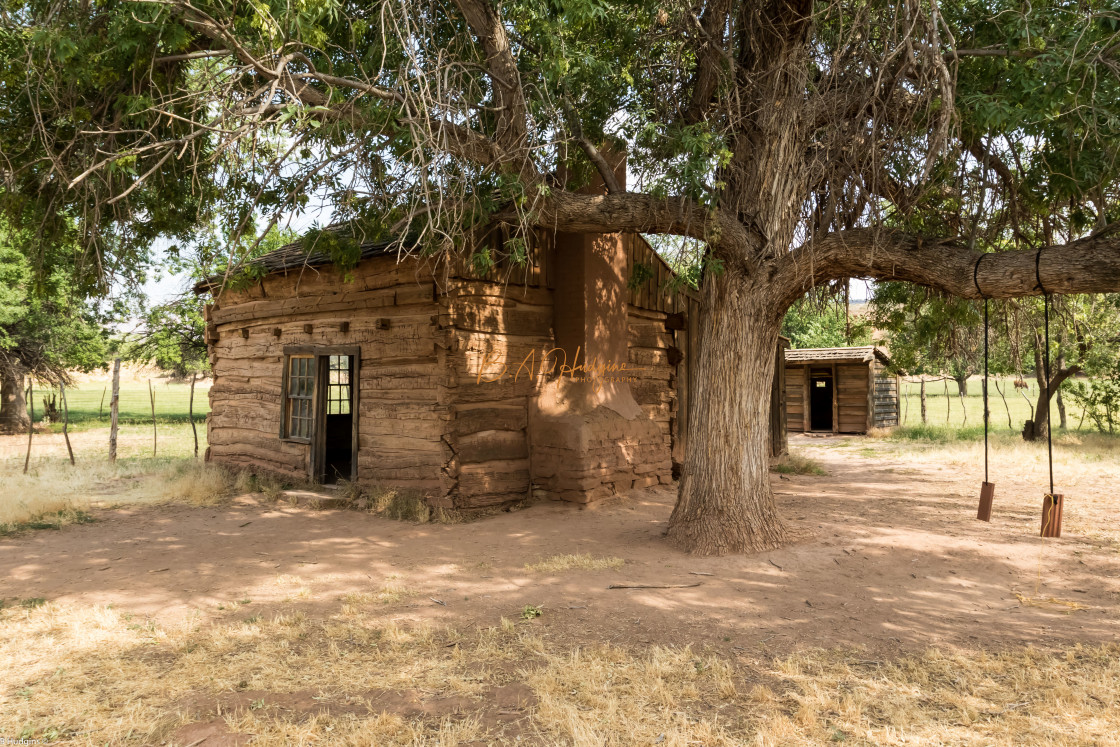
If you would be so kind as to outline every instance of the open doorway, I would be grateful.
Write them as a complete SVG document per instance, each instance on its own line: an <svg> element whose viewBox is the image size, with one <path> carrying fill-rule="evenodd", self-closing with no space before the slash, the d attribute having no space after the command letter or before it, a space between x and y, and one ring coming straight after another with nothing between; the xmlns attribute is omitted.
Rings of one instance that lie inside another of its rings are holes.
<svg viewBox="0 0 1120 747"><path fill-rule="evenodd" d="M317 481L326 484L334 484L341 480L352 480L354 474L355 416L354 398L355 370L355 356L330 354L319 356L319 380L327 385L320 387L323 436L318 442L322 457L318 460Z"/></svg>
<svg viewBox="0 0 1120 747"><path fill-rule="evenodd" d="M825 431L830 432L834 431L833 415L834 383L831 372L823 372L813 371L810 376L810 423L812 431Z"/></svg>

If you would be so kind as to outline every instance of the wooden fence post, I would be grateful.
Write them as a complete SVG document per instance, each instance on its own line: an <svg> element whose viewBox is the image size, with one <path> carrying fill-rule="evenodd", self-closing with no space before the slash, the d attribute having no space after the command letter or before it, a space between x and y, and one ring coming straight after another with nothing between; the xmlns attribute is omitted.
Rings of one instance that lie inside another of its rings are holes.
<svg viewBox="0 0 1120 747"><path fill-rule="evenodd" d="M27 475L29 468L29 463L32 443L32 439L34 431L34 407L33 384L33 377L29 377L28 394L27 398L29 409L29 422L28 441L24 467L22 472Z"/></svg>
<svg viewBox="0 0 1120 747"><path fill-rule="evenodd" d="M68 405L64 387L64 383L60 382L60 396L62 400L62 404L64 413L63 421L63 432L71 465L75 465L75 459L68 433Z"/></svg>
<svg viewBox="0 0 1120 747"><path fill-rule="evenodd" d="M148 380L149 387L150 401L153 426L153 457L157 456L157 428L154 401L154 392L152 388L151 379Z"/></svg>
<svg viewBox="0 0 1120 747"><path fill-rule="evenodd" d="M100 420L103 414L103 407L105 396L107 389L103 387L103 392L101 400L99 404L99 412L98 419Z"/></svg>
<svg viewBox="0 0 1120 747"><path fill-rule="evenodd" d="M195 390L195 385L197 377L197 372L192 372L188 409L188 414L191 426L194 442L194 457L198 459L198 443L197 428L193 416L193 401Z"/></svg>
<svg viewBox="0 0 1120 747"><path fill-rule="evenodd" d="M118 432L119 398L120 357L115 357L114 362L112 385L112 392L110 406L110 414L111 422L110 431L109 454L110 461L115 462L117 457L117 440Z"/></svg>

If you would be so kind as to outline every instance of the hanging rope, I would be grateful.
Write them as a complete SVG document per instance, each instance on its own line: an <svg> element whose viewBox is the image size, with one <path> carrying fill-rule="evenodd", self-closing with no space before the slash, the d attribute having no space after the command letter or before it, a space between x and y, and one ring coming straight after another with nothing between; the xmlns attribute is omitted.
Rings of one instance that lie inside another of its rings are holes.
<svg viewBox="0 0 1120 747"><path fill-rule="evenodd" d="M984 300L984 376L982 389L984 413L984 449L985 483L990 482L989 477L989 300L980 287L978 281L978 271L981 262L986 255L982 253L974 265L974 284L978 293Z"/></svg>
<svg viewBox="0 0 1120 747"><path fill-rule="evenodd" d="M1049 479L1049 493L1053 496L1054 490L1052 443L1052 435L1050 411L1051 383L1050 354L1050 340L1049 319L1050 297L1041 280L1040 273L1040 260L1042 251L1040 248L1036 255L1036 274L1037 288L1042 291L1044 299L1044 335L1045 341L1044 362L1045 384L1045 404L1047 415L1046 420Z"/></svg>

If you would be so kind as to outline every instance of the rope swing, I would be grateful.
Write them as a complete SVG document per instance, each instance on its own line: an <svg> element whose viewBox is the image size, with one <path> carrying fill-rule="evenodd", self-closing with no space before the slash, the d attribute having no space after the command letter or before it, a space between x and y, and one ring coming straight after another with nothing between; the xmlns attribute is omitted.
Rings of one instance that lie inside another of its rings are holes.
<svg viewBox="0 0 1120 747"><path fill-rule="evenodd" d="M981 254L974 265L974 283L978 293L984 299L984 372L982 385L984 430L984 461L985 473L981 488L977 519L986 522L990 522L995 489L994 484L989 481L989 423L990 419L989 398L989 299L980 288L978 281L978 272L980 264L985 255Z"/></svg>
<svg viewBox="0 0 1120 747"><path fill-rule="evenodd" d="M1050 294L1041 281L1040 264L1042 249L1036 253L1036 288L1042 292L1044 303L1044 370L1045 382L1046 430L1049 492L1044 495L1041 528L1041 537L1060 537L1064 502L1063 495L1054 493L1052 425L1049 411L1051 396L1050 337ZM989 480L989 380L990 334L989 297L983 293L978 281L979 266L985 255L981 254L974 266L974 284L980 297L984 299L984 367L983 390L984 420L984 459L985 473L980 496L977 519L990 522L995 486Z"/></svg>
<svg viewBox="0 0 1120 747"><path fill-rule="evenodd" d="M1049 492L1044 495L1041 528L1041 537L1061 537L1061 526L1064 500L1063 495L1054 493L1052 438L1052 426L1050 414L1051 382L1049 313L1050 307L1050 294L1042 284L1039 269L1042 250L1040 248L1036 255L1036 277L1038 289L1042 291L1044 302L1044 329L1045 343L1044 360L1046 417L1046 426L1049 478Z"/></svg>

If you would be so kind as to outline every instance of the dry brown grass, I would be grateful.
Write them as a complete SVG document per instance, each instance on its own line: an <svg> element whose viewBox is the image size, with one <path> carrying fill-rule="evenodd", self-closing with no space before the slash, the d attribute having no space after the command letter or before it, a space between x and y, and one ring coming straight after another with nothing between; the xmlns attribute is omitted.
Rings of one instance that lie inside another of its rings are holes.
<svg viewBox="0 0 1120 747"><path fill-rule="evenodd" d="M583 554L560 554L544 558L535 563L525 565L525 570L544 573L559 573L572 570L585 570L590 571L621 568L624 564L625 560L615 557L597 557L585 553Z"/></svg>
<svg viewBox="0 0 1120 747"><path fill-rule="evenodd" d="M770 471L782 474L812 475L819 476L827 474L825 469L817 461L798 451L790 451L771 464Z"/></svg>
<svg viewBox="0 0 1120 747"><path fill-rule="evenodd" d="M0 462L0 480L5 486L0 499L0 525L12 529L46 520L62 525L82 520L93 507L185 502L194 505L212 505L230 496L235 481L226 470L194 460L133 460L110 463L106 461L82 461L73 466L66 462L55 461L38 463L25 475L21 466L11 462Z"/></svg>
<svg viewBox="0 0 1120 747"><path fill-rule="evenodd" d="M1120 731L1120 646L1043 651L928 653L892 661L868 660L861 650L807 651L781 660L751 664L687 647L630 649L602 644L573 649L552 644L530 622L462 632L453 629L386 622L362 611L362 604L346 604L337 615L312 620L296 610L262 619L241 609L212 624L163 625L99 607L13 606L0 612L5 635L0 641L0 735L27 738L62 735L75 744L159 744L184 723L214 719L217 699L237 693L313 693L317 703L360 705L371 691L404 691L425 702L462 697L463 713L436 715L352 708L353 712L307 713L268 707L266 698L221 714L231 731L256 735L253 744L458 744L472 740L513 742L518 734L554 745L794 745L839 742L867 745L958 744L1109 744ZM529 686L536 700L513 725L495 725L489 690L513 683Z"/></svg>
<svg viewBox="0 0 1120 747"><path fill-rule="evenodd" d="M432 517L431 509L419 494L395 488L379 488L370 492L371 510L389 519L425 523Z"/></svg>
<svg viewBox="0 0 1120 747"><path fill-rule="evenodd" d="M1066 531L1090 537L1104 547L1111 547L1120 553L1120 525L1114 520L1116 507L1114 486L1120 483L1120 438L1103 434L1055 431L1053 454L1056 489L1076 504L1076 510L1067 510L1064 522ZM845 448L860 449L860 453L873 458L925 466L941 466L967 473L982 470L984 459L983 440L953 441L938 443L866 439L843 442ZM1038 485L1039 507L1048 482L1047 449L1045 441L1029 443L1016 436L1000 436L991 438L990 447L991 480L998 485L1022 481Z"/></svg>
<svg viewBox="0 0 1120 747"><path fill-rule="evenodd" d="M418 595L419 591L404 584L400 579L400 575L390 574L378 590L369 592L357 592L349 594L343 597L344 606L342 612L345 615L361 614L363 607L371 604L392 605Z"/></svg>

